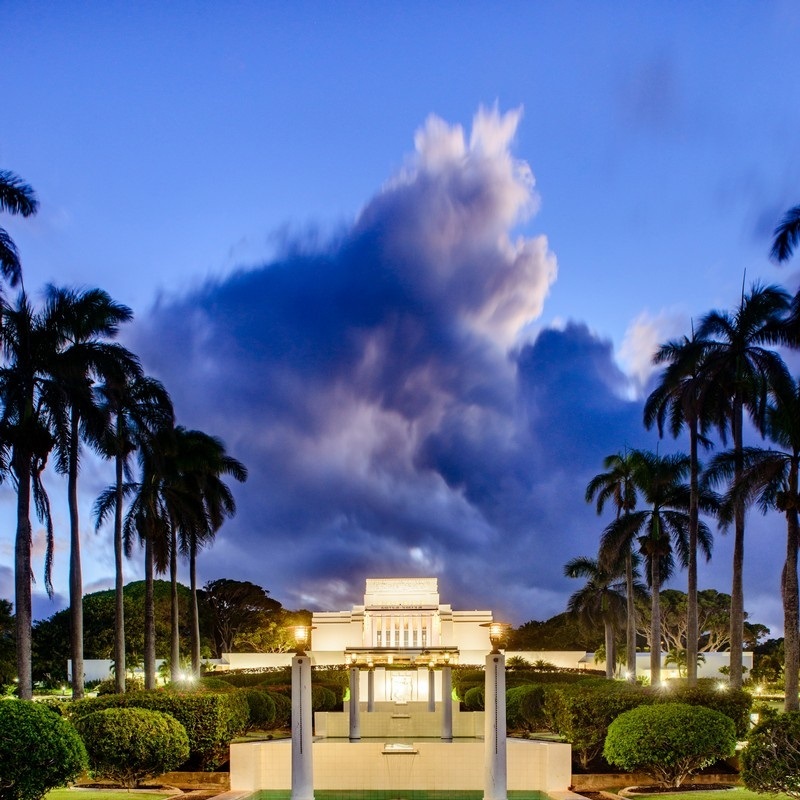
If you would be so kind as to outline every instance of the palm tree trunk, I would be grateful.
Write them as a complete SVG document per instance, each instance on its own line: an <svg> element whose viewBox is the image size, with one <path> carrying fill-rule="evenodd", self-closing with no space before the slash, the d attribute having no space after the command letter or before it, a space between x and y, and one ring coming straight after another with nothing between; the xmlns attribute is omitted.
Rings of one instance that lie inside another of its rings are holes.
<svg viewBox="0 0 800 800"><path fill-rule="evenodd" d="M661 660L661 631L660 608L660 581L658 557L654 554L651 558L651 589L652 593L651 604L650 679L650 685L657 688L661 682L660 674Z"/></svg>
<svg viewBox="0 0 800 800"><path fill-rule="evenodd" d="M731 688L741 689L743 681L742 659L744 614L743 587L744 539L745 525L745 506L743 498L735 499L734 514L734 538L731 601L730 636L730 660L729 675ZM734 485L740 485L743 468L743 405L741 397L738 393L735 398L732 423L735 460L734 467Z"/></svg>
<svg viewBox="0 0 800 800"><path fill-rule="evenodd" d="M606 667L605 665L606 678L610 680L614 678L614 671L616 664L616 657L613 624L609 621L604 621L605 644L606 656Z"/></svg>
<svg viewBox="0 0 800 800"><path fill-rule="evenodd" d="M697 576L697 547L699 516L699 475L698 452L698 423L696 418L692 418L690 426L690 494L689 517L689 546L687 570L687 640L686 645L688 686L697 686L698 617Z"/></svg>
<svg viewBox="0 0 800 800"><path fill-rule="evenodd" d="M119 449L115 458L116 482L116 496L114 530L115 578L115 621L114 644L115 680L117 693L124 693L126 686L126 663L125 640L124 603L123 548L122 533L123 513L123 456ZM118 435L117 439L120 449L121 445ZM119 433L119 418L117 422Z"/></svg>
<svg viewBox="0 0 800 800"><path fill-rule="evenodd" d="M80 535L77 490L79 436L78 414L74 407L71 411L68 476L68 502L70 525L70 552L69 575L70 611L70 650L72 662L72 696L75 700L83 698L84 693L83 617L83 602Z"/></svg>
<svg viewBox="0 0 800 800"><path fill-rule="evenodd" d="M637 654L636 643L636 612L634 598L633 559L632 551L629 546L626 556L626 590L627 594L626 601L627 608L626 629L627 673L627 680L632 683L636 683L636 658Z"/></svg>
<svg viewBox="0 0 800 800"><path fill-rule="evenodd" d="M782 591L784 610L784 645L785 711L800 711L798 673L800 666L800 612L798 606L798 546L800 546L800 534L798 528L798 510L796 505L798 496L798 482L797 465L793 464L791 469L790 484L794 502L787 510L787 553L782 578Z"/></svg>
<svg viewBox="0 0 800 800"><path fill-rule="evenodd" d="M154 561L152 537L149 531L145 541L145 620L144 643L144 657L145 689L156 689L155 659L155 627L153 575L154 571Z"/></svg>
<svg viewBox="0 0 800 800"><path fill-rule="evenodd" d="M191 645L192 671L195 678L199 680L201 664L200 647L199 619L197 597L196 572L196 544L193 539L190 546L190 579L191 601Z"/></svg>
<svg viewBox="0 0 800 800"><path fill-rule="evenodd" d="M31 548L32 534L29 516L31 487L30 460L30 453L19 454L14 453L14 470L18 479L17 500L17 525L15 547L15 620L17 655L18 692L21 699L32 700L31 626L32 622L31 569Z"/></svg>
<svg viewBox="0 0 800 800"><path fill-rule="evenodd" d="M179 679L180 657L179 622L179 613L177 579L177 535L174 525L171 525L170 564L171 598L171 626L170 675L171 682L176 683Z"/></svg>

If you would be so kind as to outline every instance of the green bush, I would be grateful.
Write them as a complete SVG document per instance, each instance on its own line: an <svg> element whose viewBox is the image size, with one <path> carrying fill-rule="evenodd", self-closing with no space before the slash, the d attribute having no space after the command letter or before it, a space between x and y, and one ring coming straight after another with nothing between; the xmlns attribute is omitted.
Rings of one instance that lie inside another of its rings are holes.
<svg viewBox="0 0 800 800"><path fill-rule="evenodd" d="M201 677L197 684L198 690L212 692L229 692L236 691L236 687L232 684L225 680L217 677Z"/></svg>
<svg viewBox="0 0 800 800"><path fill-rule="evenodd" d="M535 684L529 684L522 689L519 706L519 714L522 722L528 731L540 730L545 727L544 706L544 702L545 692L543 687Z"/></svg>
<svg viewBox="0 0 800 800"><path fill-rule="evenodd" d="M283 693L271 691L269 693L274 702L276 711L274 724L277 729L290 728L291 722L292 703L290 697Z"/></svg>
<svg viewBox="0 0 800 800"><path fill-rule="evenodd" d="M129 789L137 786L144 780L174 769L189 758L189 741L184 727L171 715L139 708L110 708L86 715L77 720L76 725L88 752L90 769L94 776L111 779Z"/></svg>
<svg viewBox="0 0 800 800"><path fill-rule="evenodd" d="M742 763L742 777L745 787L756 792L774 794L783 793L800 799L800 712L793 711L769 717L755 727L749 734L747 744L741 753Z"/></svg>
<svg viewBox="0 0 800 800"><path fill-rule="evenodd" d="M609 727L603 753L608 762L629 771L643 770L660 784L667 787L679 787L686 777L703 767L734 754L736 744L735 725L727 715L702 706L694 706L683 703L665 703L635 708L620 715Z"/></svg>
<svg viewBox="0 0 800 800"><path fill-rule="evenodd" d="M245 730L248 720L248 706L246 698L237 692L215 694L203 692L187 694L157 690L84 699L70 704L69 714L72 719L77 719L89 713L111 707L137 707L171 714L183 725L189 738L190 752L188 767L198 769L214 769L228 759L228 747L232 738Z"/></svg>
<svg viewBox="0 0 800 800"><path fill-rule="evenodd" d="M290 684L291 680L291 667L281 667L249 672L226 672L213 676L228 683L237 688L249 688L257 685L278 683L279 684Z"/></svg>
<svg viewBox="0 0 800 800"><path fill-rule="evenodd" d="M594 679L566 685L545 685L544 693L543 719L547 728L561 735L572 744L573 753L584 770L602 751L609 725L623 712L642 704L652 702L640 689L629 684L601 679Z"/></svg>
<svg viewBox="0 0 800 800"><path fill-rule="evenodd" d="M98 696L117 693L116 681L113 677L99 682L96 686L95 690ZM125 683L126 692L140 691L144 690L144 682L142 678L136 677L127 677Z"/></svg>
<svg viewBox="0 0 800 800"><path fill-rule="evenodd" d="M243 694L247 701L249 712L247 729L267 730L273 726L276 716L276 705L272 695L264 688L253 687L236 690Z"/></svg>
<svg viewBox="0 0 800 800"><path fill-rule="evenodd" d="M727 687L721 691L718 687L718 681L707 679L699 679L696 687L690 687L686 685L676 685L673 680L669 690L648 689L648 692L652 694L655 702L675 702L707 707L720 712L732 719L735 725L737 737L741 739L745 738L750 728L750 713L753 700L752 695L748 692Z"/></svg>
<svg viewBox="0 0 800 800"><path fill-rule="evenodd" d="M0 700L0 800L39 800L51 789L65 785L79 776L86 769L87 757L84 746L78 734L70 723L40 704L21 700Z"/></svg>
<svg viewBox="0 0 800 800"><path fill-rule="evenodd" d="M464 704L469 711L482 711L485 707L485 690L482 684L471 688L464 694Z"/></svg>
<svg viewBox="0 0 800 800"><path fill-rule="evenodd" d="M451 668L452 686L457 698L462 702L466 702L466 694L468 690L477 686L483 686L485 681L484 669L463 665L456 665Z"/></svg>
<svg viewBox="0 0 800 800"><path fill-rule="evenodd" d="M329 688L319 685L312 685L311 689L312 701L312 711L333 711L337 704L336 694Z"/></svg>

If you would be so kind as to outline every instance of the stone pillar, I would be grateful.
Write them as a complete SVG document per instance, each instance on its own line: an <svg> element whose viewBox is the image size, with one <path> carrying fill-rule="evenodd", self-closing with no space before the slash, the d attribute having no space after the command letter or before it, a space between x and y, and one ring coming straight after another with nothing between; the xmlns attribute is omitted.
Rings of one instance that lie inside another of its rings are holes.
<svg viewBox="0 0 800 800"><path fill-rule="evenodd" d="M435 712L435 671L433 667L428 667L428 705L427 707L429 712Z"/></svg>
<svg viewBox="0 0 800 800"><path fill-rule="evenodd" d="M367 709L368 712L373 712L374 710L375 697L374 686L375 673L374 669L370 668L367 674L367 686L368 690Z"/></svg>
<svg viewBox="0 0 800 800"><path fill-rule="evenodd" d="M453 737L453 721L452 678L451 666L447 663L442 670L442 728L441 739L444 741L452 741Z"/></svg>
<svg viewBox="0 0 800 800"><path fill-rule="evenodd" d="M360 731L359 682L360 680L360 672L358 666L351 666L349 672L350 699L349 702L349 737L350 741L357 741L361 740Z"/></svg>
<svg viewBox="0 0 800 800"><path fill-rule="evenodd" d="M312 729L311 666L311 658L306 655L296 655L292 660L292 741L291 764L291 800L313 800L314 796L313 790Z"/></svg>
<svg viewBox="0 0 800 800"><path fill-rule="evenodd" d="M484 800L507 800L506 720L505 669L505 657L501 652L489 653L486 658L485 677L484 786Z"/></svg>

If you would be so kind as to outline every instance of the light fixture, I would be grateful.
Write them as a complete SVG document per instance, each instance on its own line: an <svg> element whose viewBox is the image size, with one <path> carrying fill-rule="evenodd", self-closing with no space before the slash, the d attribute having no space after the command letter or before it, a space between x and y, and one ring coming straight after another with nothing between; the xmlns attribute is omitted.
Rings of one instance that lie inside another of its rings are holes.
<svg viewBox="0 0 800 800"><path fill-rule="evenodd" d="M309 643L311 626L305 625L297 625L292 627L293 634L295 642L295 654L299 656L306 656L305 649Z"/></svg>
<svg viewBox="0 0 800 800"><path fill-rule="evenodd" d="M393 663L393 657L390 653L387 657L387 663L390 665L394 664Z"/></svg>
<svg viewBox="0 0 800 800"><path fill-rule="evenodd" d="M493 621L489 623L485 623L480 627L487 627L489 630L489 636L492 647L492 653L500 653L500 648L505 638L506 632L510 625L503 622Z"/></svg>
<svg viewBox="0 0 800 800"><path fill-rule="evenodd" d="M444 655L444 660L445 664L449 664L450 663L451 655L448 651Z"/></svg>

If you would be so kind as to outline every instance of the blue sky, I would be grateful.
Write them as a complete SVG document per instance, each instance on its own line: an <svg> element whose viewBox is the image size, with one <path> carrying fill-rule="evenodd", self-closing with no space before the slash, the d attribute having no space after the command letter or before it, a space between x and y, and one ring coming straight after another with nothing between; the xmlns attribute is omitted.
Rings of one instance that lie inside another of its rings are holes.
<svg viewBox="0 0 800 800"><path fill-rule="evenodd" d="M176 399L180 423L219 435L250 470L250 481L236 490L240 511L199 564L202 580L228 575L258 582L289 607L339 608L358 600L369 575L435 574L454 607L491 607L518 622L559 613L576 584L562 577L562 564L576 555L593 555L603 522L583 502L583 489L606 455L627 446L657 446L640 421L653 345L689 330L691 318L735 304L744 278L798 287L798 261L778 269L767 260L771 231L784 210L800 201L799 11L794 3L235 3L25 3L3 2L4 64L0 82L7 120L0 134L0 162L36 187L42 208L34 219L3 218L22 253L26 288L34 293L47 282L100 286L135 310L136 320L123 336ZM751 516L745 603L753 618L780 630L781 520ZM83 483L87 590L112 585L109 536L93 534L88 508L112 473L104 464L87 463ZM37 614L52 614L66 594L66 512L58 479L50 482L60 523L56 602L37 599ZM714 558L701 572L701 585L728 590L731 542L717 535ZM7 522L0 533L0 596L12 597L13 530ZM127 567L130 579L142 574L138 555Z"/></svg>

